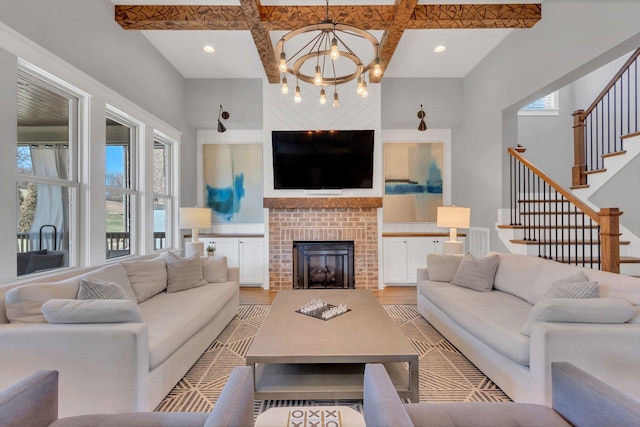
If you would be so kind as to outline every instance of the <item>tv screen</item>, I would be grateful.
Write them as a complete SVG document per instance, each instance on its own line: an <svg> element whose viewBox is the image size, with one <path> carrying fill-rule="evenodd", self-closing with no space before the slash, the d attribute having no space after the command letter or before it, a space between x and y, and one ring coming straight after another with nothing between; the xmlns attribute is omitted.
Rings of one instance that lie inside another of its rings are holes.
<svg viewBox="0 0 640 427"><path fill-rule="evenodd" d="M373 166L374 130L341 130L339 131L272 131L274 189L303 189L307 190L328 189L354 189L373 188Z"/></svg>

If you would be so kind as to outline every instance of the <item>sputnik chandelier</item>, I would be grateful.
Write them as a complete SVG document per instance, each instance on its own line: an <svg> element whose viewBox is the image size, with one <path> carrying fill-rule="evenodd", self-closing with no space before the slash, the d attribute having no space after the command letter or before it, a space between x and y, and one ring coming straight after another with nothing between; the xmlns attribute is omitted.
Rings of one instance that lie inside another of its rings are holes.
<svg viewBox="0 0 640 427"><path fill-rule="evenodd" d="M281 92L285 95L289 92L286 72L296 77L296 84L294 100L298 104L302 101L299 80L312 84L320 88L319 99L320 104L326 104L327 100L325 87L333 86L333 108L340 106L337 86L357 79L357 93L365 99L368 95L365 73L369 72L378 78L382 73L379 55L380 46L378 40L367 31L350 25L342 24L329 19L329 4L326 0L326 19L317 24L309 25L290 31L279 40L275 47L275 54L279 61L278 67L283 76L281 82ZM357 38L361 38L369 41L373 50L373 59L366 66L357 54L344 41ZM290 41L294 45L293 39L304 34L313 37L305 45L292 55L287 56L285 52L285 43ZM350 68L346 73L338 75L336 71L336 63L341 57L353 62L354 67ZM314 71L311 75L311 67L315 62Z"/></svg>

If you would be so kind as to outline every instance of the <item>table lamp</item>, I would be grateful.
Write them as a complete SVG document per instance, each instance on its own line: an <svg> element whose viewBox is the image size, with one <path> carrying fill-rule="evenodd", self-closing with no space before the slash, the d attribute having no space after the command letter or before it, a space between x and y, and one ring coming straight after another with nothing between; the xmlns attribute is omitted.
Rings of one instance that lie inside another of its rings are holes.
<svg viewBox="0 0 640 427"><path fill-rule="evenodd" d="M211 228L211 210L208 208L186 207L179 209L179 227L182 229L191 229L191 241L185 243L185 257L189 257L197 252L201 256L205 256L204 249L204 243L198 240L198 228Z"/></svg>
<svg viewBox="0 0 640 427"><path fill-rule="evenodd" d="M460 254L464 253L464 249L463 242L457 240L457 228L470 228L470 208L450 206L451 207L437 207L437 227L450 228L450 232L449 241L445 241L443 247L443 253L448 254Z"/></svg>

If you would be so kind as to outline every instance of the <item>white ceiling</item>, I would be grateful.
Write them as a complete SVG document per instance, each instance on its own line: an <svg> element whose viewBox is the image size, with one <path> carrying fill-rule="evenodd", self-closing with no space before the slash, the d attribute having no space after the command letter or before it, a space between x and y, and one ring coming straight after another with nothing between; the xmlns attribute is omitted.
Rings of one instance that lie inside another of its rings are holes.
<svg viewBox="0 0 640 427"><path fill-rule="evenodd" d="M263 67L249 31L209 31L153 30L141 32L162 55L186 78L266 78ZM396 78L463 77L512 31L527 31L504 29L448 29L444 30L405 30L385 73L385 77ZM115 4L142 5L224 5L239 6L239 0L220 0L216 1L190 0L110 0ZM325 1L311 0L262 0L261 5L325 5ZM393 4L393 0L330 0L330 5L368 5ZM467 0L453 3L509 3L509 1L487 0L471 1ZM273 32L269 35L275 45L283 32ZM215 47L215 53L207 54L201 48L207 44ZM432 50L440 44L448 47L444 53L436 53ZM512 3L541 3L541 0L517 0ZM419 1L420 4L443 4L443 1ZM379 40L382 31L371 31Z"/></svg>

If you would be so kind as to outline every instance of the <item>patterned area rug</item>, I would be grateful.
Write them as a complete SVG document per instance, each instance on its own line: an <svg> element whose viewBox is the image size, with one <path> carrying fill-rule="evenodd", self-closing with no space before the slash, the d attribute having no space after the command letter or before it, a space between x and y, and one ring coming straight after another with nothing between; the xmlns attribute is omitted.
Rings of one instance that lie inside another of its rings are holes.
<svg viewBox="0 0 640 427"><path fill-rule="evenodd" d="M383 305L385 309L414 347L420 356L420 402L467 401L485 401L498 402L511 400L503 392L433 328L417 311L415 305ZM241 305L237 315L205 352L185 376L158 406L155 411L176 412L207 412L211 411L233 368L245 364L244 357L255 335L269 311L270 305ZM362 412L362 401L308 401L255 401L255 413L258 414L271 407L282 406L307 406L336 405L349 406Z"/></svg>

